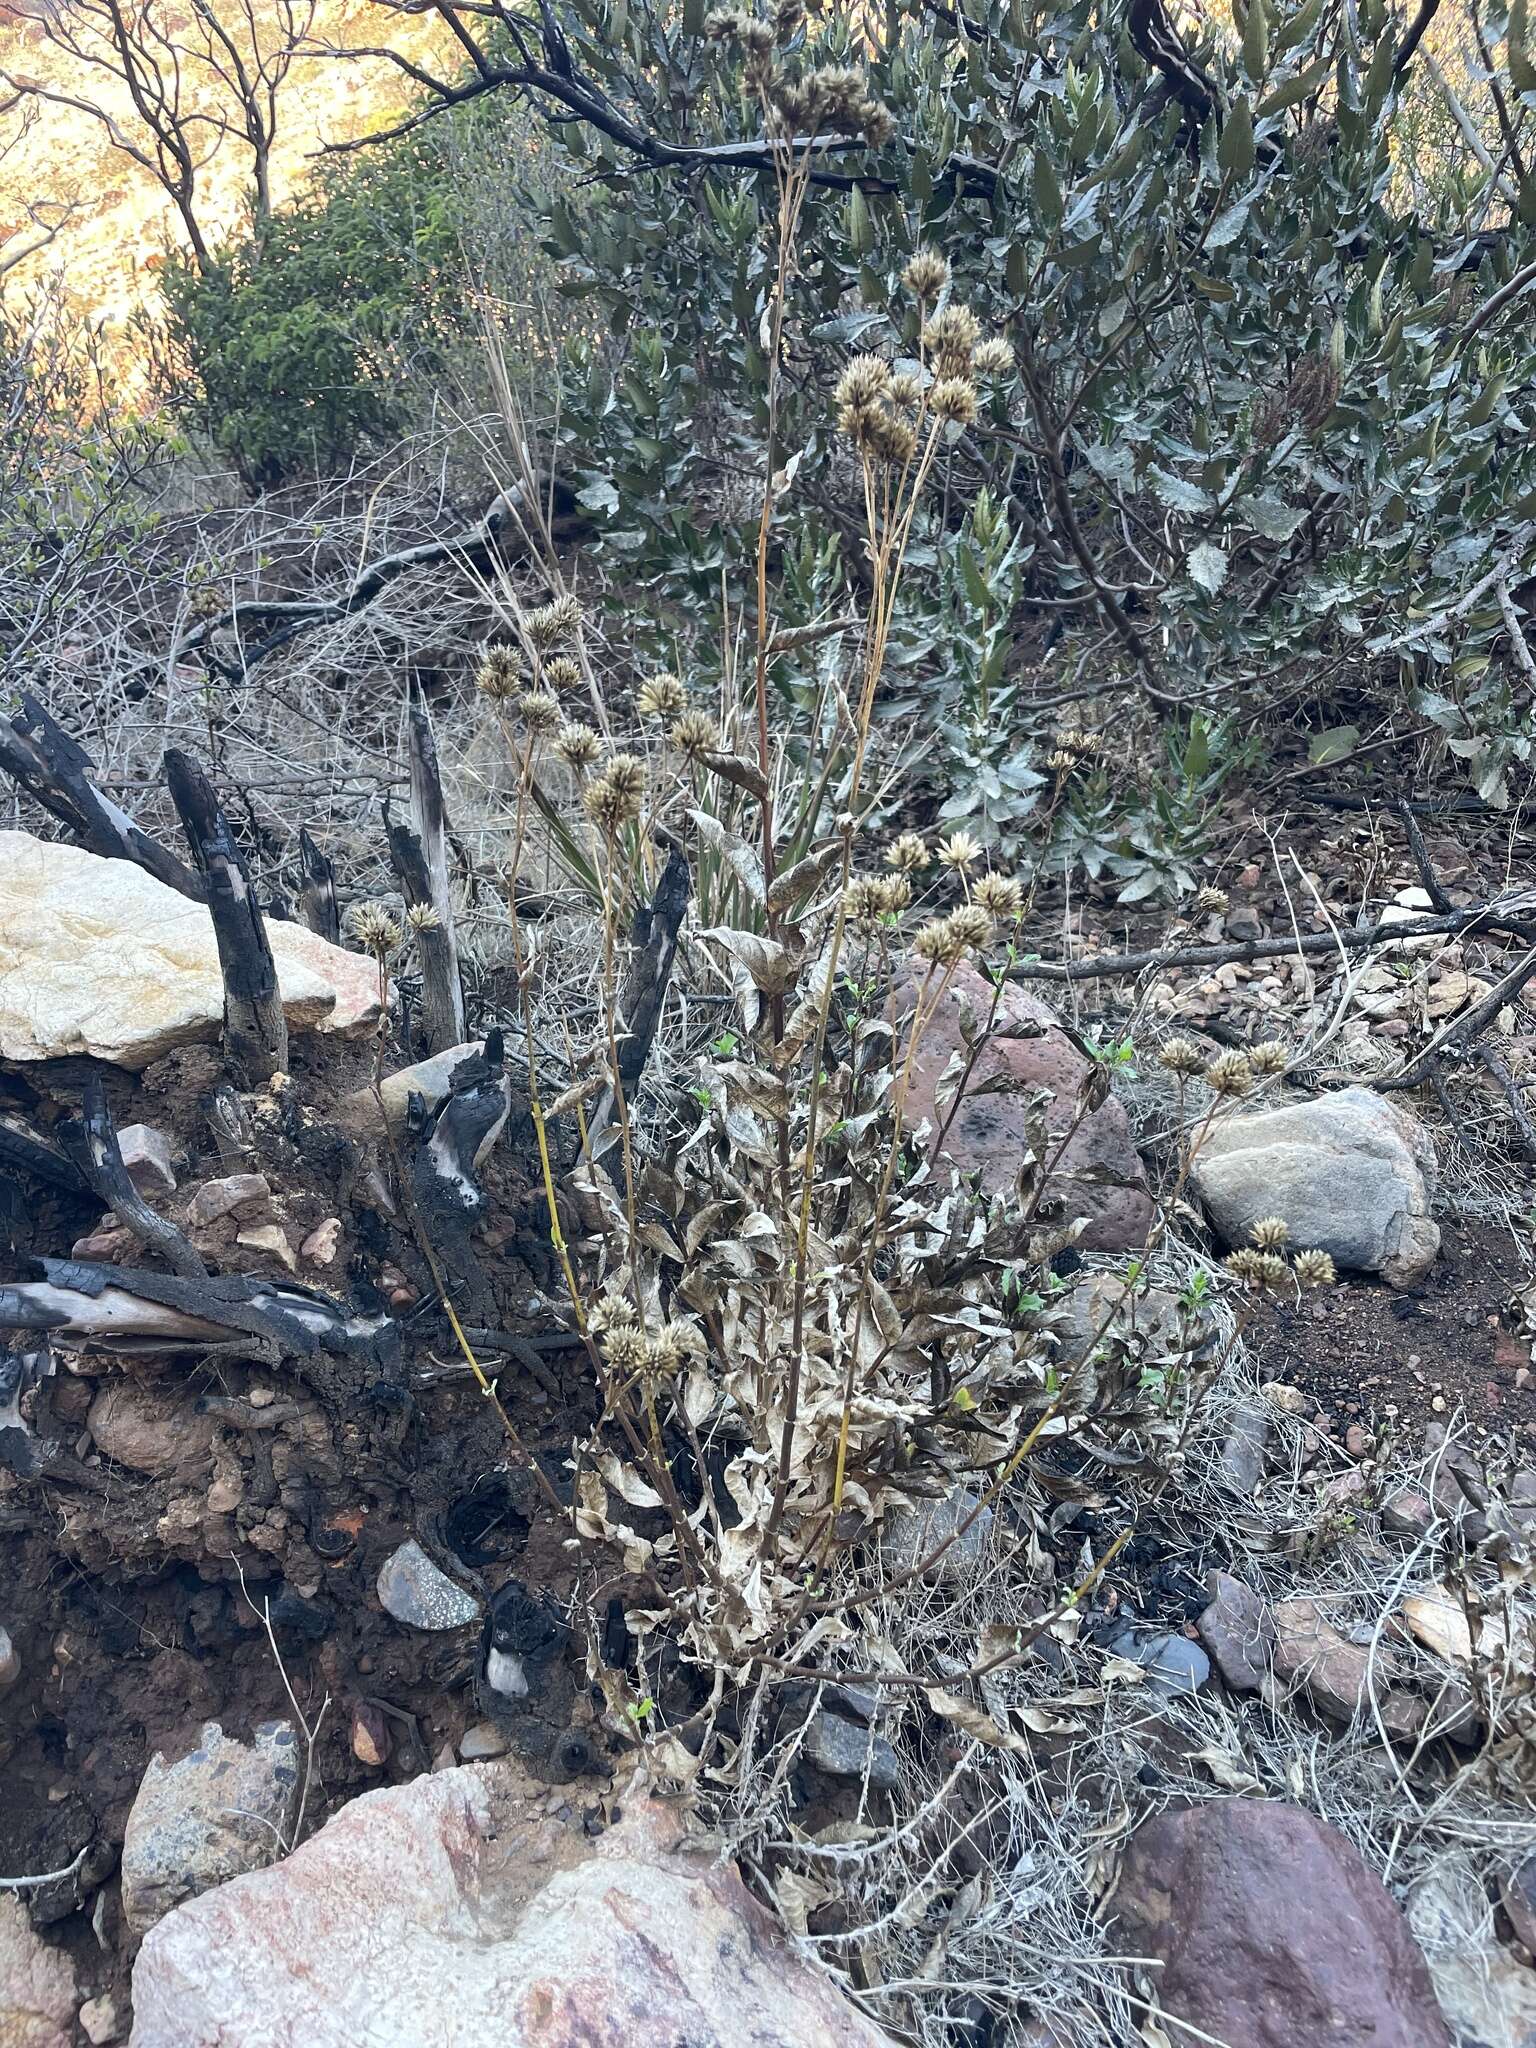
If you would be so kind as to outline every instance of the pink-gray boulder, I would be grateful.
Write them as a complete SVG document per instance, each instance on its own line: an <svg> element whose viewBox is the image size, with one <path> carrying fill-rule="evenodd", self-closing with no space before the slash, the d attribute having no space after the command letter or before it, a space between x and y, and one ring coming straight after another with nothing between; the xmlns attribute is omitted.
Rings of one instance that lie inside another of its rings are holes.
<svg viewBox="0 0 1536 2048"><path fill-rule="evenodd" d="M734 1868L688 1846L678 1812L639 1793L623 1802L620 1822L589 1841L563 1794L532 1789L505 1763L446 1770L356 1798L282 1864L211 1891L170 1913L146 1938L134 1971L135 2048L433 2048L751 2048L892 2048L884 2035L790 1947L776 1923L748 1894Z"/></svg>
<svg viewBox="0 0 1536 2048"><path fill-rule="evenodd" d="M934 1141L944 1131L938 1157L966 1172L977 1172L986 1191L1001 1194L1012 1188L1030 1142L1030 1101L1041 1090L1049 1098L1044 1112L1054 1154L1068 1130L1073 1133L1053 1162L1046 1195L1062 1203L1066 1218L1087 1217L1087 1226L1077 1243L1085 1250L1118 1251L1144 1246L1154 1210L1124 1107L1111 1095L1077 1122L1082 1084L1094 1064L1071 1040L1049 1005L1011 984L1003 991L988 1039L978 1056L958 1107L944 1129L954 1099L940 1090L953 1057L962 1062L991 1013L993 990L975 969L958 967L922 1036L913 1070L905 1115L909 1129L926 1120ZM916 996L915 984L903 989L898 1008L909 1012Z"/></svg>
<svg viewBox="0 0 1536 2048"><path fill-rule="evenodd" d="M1233 1798L1161 1815L1138 1828L1126 1853L1111 1910L1118 1914L1120 1953L1141 1955L1161 1966L1148 1971L1164 2010L1184 2026L1169 2029L1175 2038L1201 2038L1251 2048L1449 2048L1451 2038L1434 1995L1429 1969L1400 1909L1345 1836L1301 1808L1283 1802Z"/></svg>

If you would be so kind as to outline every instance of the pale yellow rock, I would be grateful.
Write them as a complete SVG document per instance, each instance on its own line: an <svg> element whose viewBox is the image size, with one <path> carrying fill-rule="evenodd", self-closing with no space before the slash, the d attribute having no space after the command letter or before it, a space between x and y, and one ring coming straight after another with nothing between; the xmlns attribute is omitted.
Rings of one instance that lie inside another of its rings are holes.
<svg viewBox="0 0 1536 2048"><path fill-rule="evenodd" d="M0 1057L23 1062L86 1054L139 1070L178 1046L219 1037L224 998L210 914L136 866L16 832L0 832ZM267 921L289 1027L356 1035L371 1028L378 1017L378 975L371 959L345 951L293 922Z"/></svg>
<svg viewBox="0 0 1536 2048"><path fill-rule="evenodd" d="M1436 1585L1403 1600L1401 1610L1404 1621L1417 1640L1427 1649L1445 1659L1466 1664L1472 1661L1473 1641L1467 1614L1460 1600L1449 1589ZM1507 1632L1500 1615L1488 1614L1481 1619L1477 1647L1481 1657L1499 1656L1505 1648Z"/></svg>

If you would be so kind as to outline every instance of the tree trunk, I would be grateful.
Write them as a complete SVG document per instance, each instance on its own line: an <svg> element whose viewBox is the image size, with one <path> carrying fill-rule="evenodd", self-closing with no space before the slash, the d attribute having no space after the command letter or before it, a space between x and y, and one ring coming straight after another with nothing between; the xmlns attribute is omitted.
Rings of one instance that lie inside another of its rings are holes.
<svg viewBox="0 0 1536 2048"><path fill-rule="evenodd" d="M183 827L206 884L224 984L224 1037L226 1054L248 1085L256 1085L287 1069L287 1033L276 970L262 914L228 822L201 767L179 749L169 749L164 756L164 772Z"/></svg>
<svg viewBox="0 0 1536 2048"><path fill-rule="evenodd" d="M316 844L306 829L301 827L299 835L300 859L302 878L298 901L299 920L309 929L334 944L340 944L340 925L332 863Z"/></svg>
<svg viewBox="0 0 1536 2048"><path fill-rule="evenodd" d="M442 1014L435 1022L429 1015L429 1032L436 1028L447 1034L440 1044L433 1040L432 1052L466 1041L466 1024L448 865L447 821L433 727L427 705L419 692L413 692L409 721L410 753L411 822L424 858L431 907L437 916L442 988L434 995Z"/></svg>

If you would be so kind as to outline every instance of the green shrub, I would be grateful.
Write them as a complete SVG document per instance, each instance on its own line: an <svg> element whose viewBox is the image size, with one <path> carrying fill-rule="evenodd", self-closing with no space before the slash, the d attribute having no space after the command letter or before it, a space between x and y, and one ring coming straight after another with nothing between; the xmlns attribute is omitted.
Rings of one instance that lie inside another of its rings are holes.
<svg viewBox="0 0 1536 2048"><path fill-rule="evenodd" d="M395 436L470 318L464 266L456 234L451 177L452 126L445 120L358 155L332 160L303 199L222 248L205 271L183 256L171 260L164 275L165 332L173 380L172 405L184 423L228 456L251 489L268 488L293 476L343 467L360 449Z"/></svg>

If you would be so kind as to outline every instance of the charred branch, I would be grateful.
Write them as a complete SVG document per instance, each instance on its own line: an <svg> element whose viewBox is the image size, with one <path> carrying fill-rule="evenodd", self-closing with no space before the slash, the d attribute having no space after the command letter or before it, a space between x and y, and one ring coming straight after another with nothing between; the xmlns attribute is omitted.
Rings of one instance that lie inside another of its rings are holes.
<svg viewBox="0 0 1536 2048"><path fill-rule="evenodd" d="M102 857L132 861L192 901L206 901L203 882L170 851L142 832L129 816L102 794L93 781L95 767L87 754L31 693L22 693L22 709L8 722L0 721L0 766L59 822L82 847Z"/></svg>
<svg viewBox="0 0 1536 2048"><path fill-rule="evenodd" d="M25 1394L51 1376L55 1366L46 1336L41 1342L8 1347L0 1352L0 1468L22 1477L34 1477L40 1465L38 1442L19 1405Z"/></svg>
<svg viewBox="0 0 1536 2048"><path fill-rule="evenodd" d="M287 1069L287 1033L276 969L261 911L226 816L201 768L179 749L169 749L163 760L169 789L205 883L218 949L225 994L224 1017L226 1054L249 1081L262 1082Z"/></svg>
<svg viewBox="0 0 1536 2048"><path fill-rule="evenodd" d="M100 1076L91 1076L85 1083L81 1114L60 1124L60 1136L82 1178L125 1227L148 1250L162 1257L174 1273L187 1280L206 1277L206 1265L178 1227L150 1207L134 1184L123 1161L119 1141Z"/></svg>
<svg viewBox="0 0 1536 2048"><path fill-rule="evenodd" d="M38 1179L71 1193L81 1192L85 1184L76 1166L19 1116L0 1114L0 1165L12 1172L34 1179Z"/></svg>

